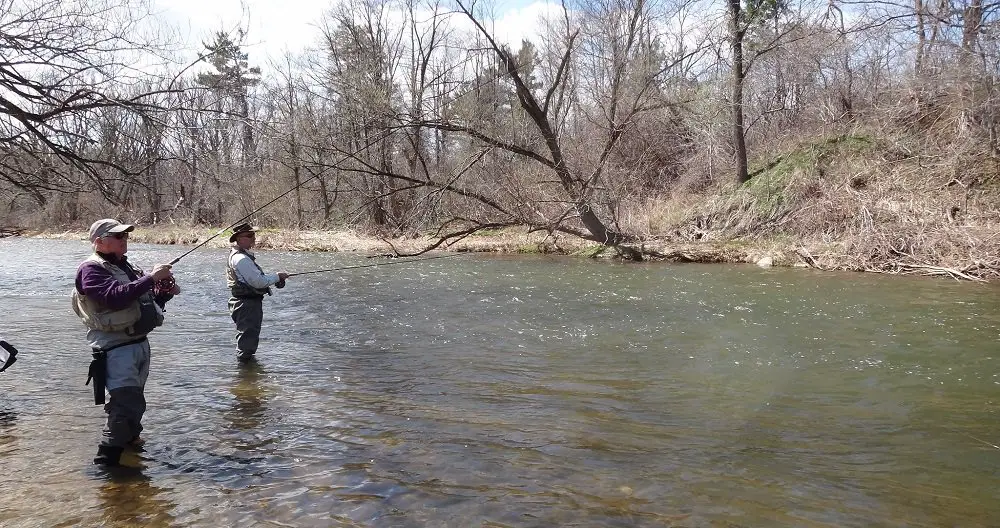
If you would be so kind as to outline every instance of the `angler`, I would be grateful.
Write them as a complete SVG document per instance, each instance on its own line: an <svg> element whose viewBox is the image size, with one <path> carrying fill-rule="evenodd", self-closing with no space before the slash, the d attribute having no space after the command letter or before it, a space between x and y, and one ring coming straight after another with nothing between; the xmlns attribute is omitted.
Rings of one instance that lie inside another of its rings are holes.
<svg viewBox="0 0 1000 528"><path fill-rule="evenodd" d="M238 361L242 364L254 363L263 319L263 298L272 294L270 287L283 288L289 275L286 271L268 275L256 262L256 258L251 250L256 244L255 228L245 223L234 227L229 239L232 248L227 265L227 284L231 292L228 307L237 329L236 340Z"/></svg>
<svg viewBox="0 0 1000 528"><path fill-rule="evenodd" d="M181 290L172 280L171 264L154 265L151 275L146 275L127 260L128 236L135 227L112 219L101 219L92 224L88 233L95 252L79 265L72 297L73 309L88 329L87 338L93 353L87 383L94 382L94 404L104 404L108 419L94 464L117 466L125 447L141 448L142 418L146 409L144 390L149 371L151 353L147 335L163 322L163 306ZM111 396L105 405L105 389Z"/></svg>

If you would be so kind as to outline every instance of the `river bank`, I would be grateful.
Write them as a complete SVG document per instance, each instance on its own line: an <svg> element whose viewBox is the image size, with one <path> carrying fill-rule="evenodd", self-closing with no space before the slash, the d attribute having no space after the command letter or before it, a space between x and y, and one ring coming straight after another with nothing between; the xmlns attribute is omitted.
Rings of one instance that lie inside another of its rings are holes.
<svg viewBox="0 0 1000 528"><path fill-rule="evenodd" d="M978 141L947 142L951 136L929 135L925 131L890 126L821 132L778 144L754 160L752 180L740 185L705 168L691 167L687 174L655 194L623 200L606 223L640 241L633 244L649 260L704 263L746 263L764 266L810 267L821 270L936 276L971 281L1000 280L1000 158ZM443 245L431 234L441 227L433 222L414 222L405 228L409 236L381 237L351 223L334 230L263 229L257 246L280 250L411 254L430 248L456 252L533 253L575 255L598 258L617 258L616 250L573 236L524 227L484 230ZM76 196L66 201L76 205L12 217L19 227L0 227L0 235L86 240L86 221L115 208ZM222 248L228 246L227 236L217 236L220 227L202 227L191 209L160 215L156 227L141 226L132 235L136 242L171 245L198 245ZM266 225L293 225L292 219L280 207L259 208L271 203L264 196L255 203L259 213L254 220ZM141 209L121 214L123 221L158 217ZM566 220L568 227L582 229L574 220ZM942 138L940 146L927 138Z"/></svg>
<svg viewBox="0 0 1000 528"><path fill-rule="evenodd" d="M903 258L880 262L878 267L856 255L850 255L842 243L804 243L781 239L735 240L678 240L680 232L674 237L666 236L646 238L641 245L651 261L698 263L741 263L769 267L806 267L829 271L861 271L891 274L940 276L972 281L984 281L997 277L998 271L994 265L978 260L961 268ZM436 242L435 238L427 236L380 238L349 230L328 231L284 229L260 229L257 248L292 251L329 252L352 252L376 254L392 253L411 254L426 249ZM552 236L523 229L509 229L473 235L438 247L437 251L572 255L591 258L617 258L614 250L579 238L561 235ZM204 243L206 247L228 248L228 237L219 233L219 228L163 226L153 228L140 226L131 234L134 242L163 245L196 245ZM85 230L39 231L21 230L6 230L14 236L48 239L77 240L85 241L87 237Z"/></svg>

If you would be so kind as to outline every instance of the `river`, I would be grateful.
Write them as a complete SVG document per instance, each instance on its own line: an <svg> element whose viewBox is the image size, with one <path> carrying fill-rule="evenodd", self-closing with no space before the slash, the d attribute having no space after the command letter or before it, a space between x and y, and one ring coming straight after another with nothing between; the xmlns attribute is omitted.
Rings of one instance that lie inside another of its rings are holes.
<svg viewBox="0 0 1000 528"><path fill-rule="evenodd" d="M22 350L17 364L0 375L0 525L7 527L92 526L352 526L435 527L666 526L689 527L997 526L1000 522L1000 288L936 279L722 265L626 264L567 257L470 255L293 277L266 302L259 367L239 368L235 359L233 324L226 310L225 251L199 248L174 267L183 292L168 305L165 325L152 334L153 366L147 390L146 451L130 461L135 470L111 473L91 464L105 416L84 383L90 358L83 327L68 302L76 266L91 251L87 242L10 238L0 240L0 335ZM258 260L265 269L294 272L375 263L358 254L262 251ZM184 253L185 247L132 244L129 258L146 269Z"/></svg>

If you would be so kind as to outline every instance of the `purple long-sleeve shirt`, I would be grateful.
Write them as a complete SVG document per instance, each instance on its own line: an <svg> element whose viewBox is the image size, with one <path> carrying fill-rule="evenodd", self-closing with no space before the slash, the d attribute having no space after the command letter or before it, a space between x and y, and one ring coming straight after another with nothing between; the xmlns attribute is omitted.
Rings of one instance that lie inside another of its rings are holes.
<svg viewBox="0 0 1000 528"><path fill-rule="evenodd" d="M131 266L123 265L127 260L124 256L117 260L113 255L101 254L101 256L122 268L133 281L126 284L117 281L112 274L99 263L91 262L83 262L78 269L75 282L77 290L82 294L101 303L109 309L114 310L124 309L134 302L142 295L153 288L155 282L150 275L142 275L141 271L133 272Z"/></svg>

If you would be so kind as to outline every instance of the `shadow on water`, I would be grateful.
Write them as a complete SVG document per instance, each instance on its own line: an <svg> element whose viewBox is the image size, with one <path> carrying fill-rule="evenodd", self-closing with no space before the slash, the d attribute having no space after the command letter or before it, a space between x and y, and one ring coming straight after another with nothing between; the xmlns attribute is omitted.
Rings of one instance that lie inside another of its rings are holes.
<svg viewBox="0 0 1000 528"><path fill-rule="evenodd" d="M274 392L266 385L268 373L264 367L258 363L240 364L237 369L233 384L228 390L235 398L230 408L224 414L225 421L231 428L235 432L252 434L266 425L268 410L267 405ZM250 444L241 447L248 451L261 446L260 444Z"/></svg>
<svg viewBox="0 0 1000 528"><path fill-rule="evenodd" d="M16 424L17 415L14 411L0 407L0 457L2 457L4 452L10 450L3 447L14 443L17 437L13 432L13 430Z"/></svg>
<svg viewBox="0 0 1000 528"><path fill-rule="evenodd" d="M123 467L110 470L101 470L100 478L104 480L98 490L103 526L144 526L148 527L171 526L175 525L175 516L171 513L177 505L165 497L174 491L169 488L162 488L153 484L151 478L143 473L142 468Z"/></svg>

